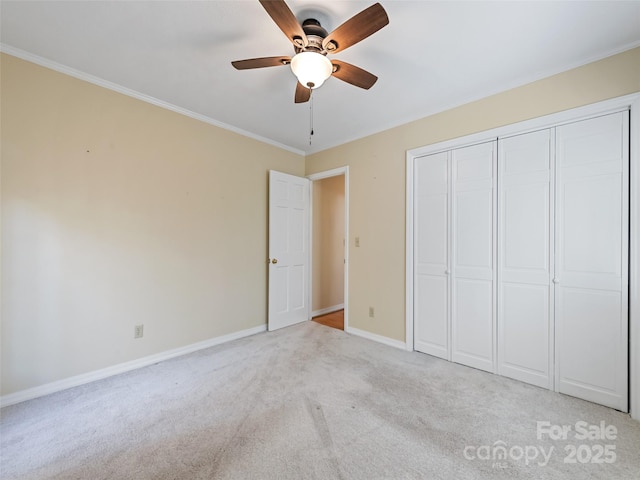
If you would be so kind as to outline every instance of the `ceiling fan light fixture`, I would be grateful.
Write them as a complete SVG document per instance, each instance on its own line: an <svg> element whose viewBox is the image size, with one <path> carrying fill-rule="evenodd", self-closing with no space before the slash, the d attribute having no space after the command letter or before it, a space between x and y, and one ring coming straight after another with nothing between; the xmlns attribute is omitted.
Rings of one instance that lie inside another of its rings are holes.
<svg viewBox="0 0 640 480"><path fill-rule="evenodd" d="M333 65L327 57L317 52L306 51L296 54L291 60L291 68L295 76L297 77L300 84L308 88L313 89L320 87L323 83L333 73Z"/></svg>

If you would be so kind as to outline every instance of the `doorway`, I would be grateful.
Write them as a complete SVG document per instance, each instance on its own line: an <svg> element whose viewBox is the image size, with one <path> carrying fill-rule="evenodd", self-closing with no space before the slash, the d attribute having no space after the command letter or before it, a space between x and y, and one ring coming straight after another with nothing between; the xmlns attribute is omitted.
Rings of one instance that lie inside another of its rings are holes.
<svg viewBox="0 0 640 480"><path fill-rule="evenodd" d="M348 331L347 305L348 293L348 185L348 167L337 169L308 176L311 181L311 309L312 320L327 326Z"/></svg>

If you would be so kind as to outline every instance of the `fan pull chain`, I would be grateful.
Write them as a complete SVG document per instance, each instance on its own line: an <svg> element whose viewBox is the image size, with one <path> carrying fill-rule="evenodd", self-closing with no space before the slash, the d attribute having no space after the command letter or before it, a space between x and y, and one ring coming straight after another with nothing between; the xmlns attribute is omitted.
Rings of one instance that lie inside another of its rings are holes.
<svg viewBox="0 0 640 480"><path fill-rule="evenodd" d="M309 141L309 145L313 144L312 143L312 136L314 135L313 120L313 93L312 95L313 90L311 88L310 90L310 100L309 104L310 108L310 128Z"/></svg>

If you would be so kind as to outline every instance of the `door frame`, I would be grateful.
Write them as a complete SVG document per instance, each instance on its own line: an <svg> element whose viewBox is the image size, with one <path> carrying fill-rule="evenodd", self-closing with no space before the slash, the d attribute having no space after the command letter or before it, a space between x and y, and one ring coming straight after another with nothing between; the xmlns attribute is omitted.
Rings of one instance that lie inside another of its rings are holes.
<svg viewBox="0 0 640 480"><path fill-rule="evenodd" d="M345 166L309 175L306 177L311 181L310 186L310 236L309 234L310 244L309 254L310 258L309 279L309 320L311 318L313 295L313 285L312 283L313 273L313 186L315 181L338 176L344 176L344 292L343 296L344 300L344 331L348 333L350 331L348 322L349 282L349 183L349 166Z"/></svg>
<svg viewBox="0 0 640 480"><path fill-rule="evenodd" d="M640 183L640 92L632 94L604 101L477 133L406 151L406 283L405 314L406 350L414 351L414 292L413 288L414 272L414 230L413 226L414 208L414 167L416 158L423 156L516 134L520 134L582 120L629 108L630 126L630 164L629 176L630 180L629 239L629 404L631 416L640 421Z"/></svg>

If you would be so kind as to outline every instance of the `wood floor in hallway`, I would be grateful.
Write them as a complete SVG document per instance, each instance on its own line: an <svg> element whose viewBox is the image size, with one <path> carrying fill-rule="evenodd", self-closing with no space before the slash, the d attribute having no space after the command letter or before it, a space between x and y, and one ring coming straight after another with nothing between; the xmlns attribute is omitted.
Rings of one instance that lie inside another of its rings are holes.
<svg viewBox="0 0 640 480"><path fill-rule="evenodd" d="M316 317L315 316L312 320L323 325L341 330L344 330L344 310L340 310L338 311Z"/></svg>

